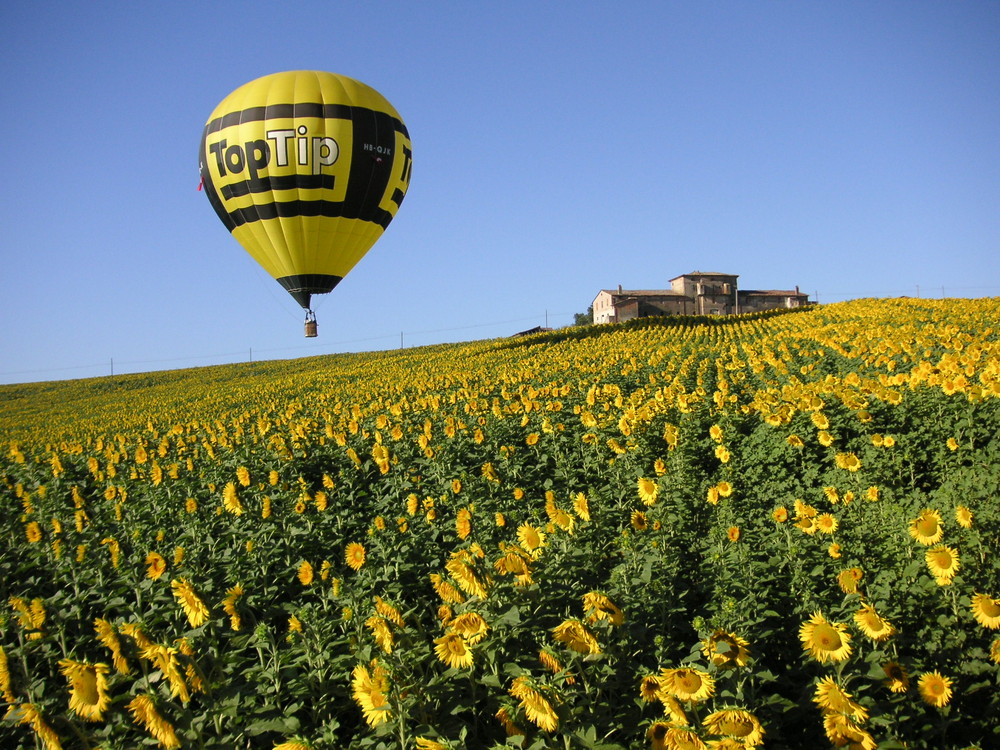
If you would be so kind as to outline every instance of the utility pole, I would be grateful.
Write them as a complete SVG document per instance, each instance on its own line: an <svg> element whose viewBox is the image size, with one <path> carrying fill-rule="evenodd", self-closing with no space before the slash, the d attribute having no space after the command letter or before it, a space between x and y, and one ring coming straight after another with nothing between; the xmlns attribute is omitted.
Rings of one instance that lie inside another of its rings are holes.
<svg viewBox="0 0 1000 750"><path fill-rule="evenodd" d="M114 369L113 356L110 361L110 373L113 378L114 375Z"/></svg>

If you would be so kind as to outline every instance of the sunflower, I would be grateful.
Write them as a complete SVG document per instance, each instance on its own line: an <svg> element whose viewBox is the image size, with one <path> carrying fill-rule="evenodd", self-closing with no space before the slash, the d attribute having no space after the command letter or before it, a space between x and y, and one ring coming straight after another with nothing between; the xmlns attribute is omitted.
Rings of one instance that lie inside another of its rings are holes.
<svg viewBox="0 0 1000 750"><path fill-rule="evenodd" d="M448 746L442 744L434 740L423 737L419 737L415 739L415 747L419 750L449 750Z"/></svg>
<svg viewBox="0 0 1000 750"><path fill-rule="evenodd" d="M494 714L497 719L504 728L505 732L508 737L523 736L524 732L513 720L510 714L510 708L503 706Z"/></svg>
<svg viewBox="0 0 1000 750"><path fill-rule="evenodd" d="M749 656L748 642L741 637L718 628L712 635L701 641L703 655L718 669L730 669L747 666Z"/></svg>
<svg viewBox="0 0 1000 750"><path fill-rule="evenodd" d="M551 673L557 675L565 670L564 666L552 652L544 648L539 651L538 657L541 664ZM563 677L565 683L570 685L575 684L575 678L571 675L565 674Z"/></svg>
<svg viewBox="0 0 1000 750"><path fill-rule="evenodd" d="M465 597L457 588L443 578L440 574L432 573L429 577L434 588L440 598L446 603L455 604L459 604L465 602Z"/></svg>
<svg viewBox="0 0 1000 750"><path fill-rule="evenodd" d="M748 748L755 747L763 743L764 729L754 714L740 709L723 709L711 713L704 719L703 724L710 734L737 739L742 743L742 747Z"/></svg>
<svg viewBox="0 0 1000 750"><path fill-rule="evenodd" d="M672 696L681 701L692 703L704 701L712 695L715 689L714 680L707 672L693 668L674 668L662 670L660 679L661 684L668 695Z"/></svg>
<svg viewBox="0 0 1000 750"><path fill-rule="evenodd" d="M400 628L405 628L405 623L399 610L394 606L386 602L380 596L375 596L374 599L375 608L379 615Z"/></svg>
<svg viewBox="0 0 1000 750"><path fill-rule="evenodd" d="M32 521L27 524L25 528L26 538L29 543L36 543L42 540L43 534L40 525L36 522Z"/></svg>
<svg viewBox="0 0 1000 750"><path fill-rule="evenodd" d="M17 722L17 723L30 725L32 729L45 746L46 750L61 750L62 746L57 733L44 721L41 713L33 703L10 705L3 719Z"/></svg>
<svg viewBox="0 0 1000 750"><path fill-rule="evenodd" d="M446 563L445 568L452 576L462 591L469 595L485 599L487 595L486 583L478 576L470 563L460 555L453 553L452 557Z"/></svg>
<svg viewBox="0 0 1000 750"><path fill-rule="evenodd" d="M726 498L731 496L733 491L732 485L727 481L720 481L716 486L719 496Z"/></svg>
<svg viewBox="0 0 1000 750"><path fill-rule="evenodd" d="M155 552L150 552L147 556L145 560L147 567L146 577L153 580L159 579L164 573L166 569L166 561L161 555Z"/></svg>
<svg viewBox="0 0 1000 750"><path fill-rule="evenodd" d="M1000 664L1000 636L992 642L990 649L990 656L991 660L995 663Z"/></svg>
<svg viewBox="0 0 1000 750"><path fill-rule="evenodd" d="M798 519L803 517L814 518L818 512L816 508L800 499L796 498L793 504L795 516Z"/></svg>
<svg viewBox="0 0 1000 750"><path fill-rule="evenodd" d="M467 508L463 508L458 511L456 518L456 532L460 539L465 540L471 533L472 529L471 520L472 516L471 511Z"/></svg>
<svg viewBox="0 0 1000 750"><path fill-rule="evenodd" d="M854 620L857 626L862 633L871 639L878 642L885 641L896 633L896 628L890 623L877 614L873 607L869 604L864 604L861 609L854 614Z"/></svg>
<svg viewBox="0 0 1000 750"><path fill-rule="evenodd" d="M656 503L658 494L658 486L655 480L647 478L640 477L637 481L638 492L640 499L645 505L650 506Z"/></svg>
<svg viewBox="0 0 1000 750"><path fill-rule="evenodd" d="M804 447L804 443L798 435L794 434L790 434L787 438L786 441L790 446L797 449L801 449Z"/></svg>
<svg viewBox="0 0 1000 750"><path fill-rule="evenodd" d="M515 678L509 691L510 695L520 701L520 706L528 720L544 731L552 733L558 726L558 718L551 704L544 695L532 686L524 676Z"/></svg>
<svg viewBox="0 0 1000 750"><path fill-rule="evenodd" d="M706 750L707 746L694 731L674 726L668 729L664 738L664 746L670 750Z"/></svg>
<svg viewBox="0 0 1000 750"><path fill-rule="evenodd" d="M854 750L876 750L877 744L872 736L847 716L837 713L825 713L824 718L824 729L828 738L835 747L848 747Z"/></svg>
<svg viewBox="0 0 1000 750"><path fill-rule="evenodd" d="M244 487L249 487L251 482L249 472L247 468L243 466L237 467L236 473L237 479L240 485Z"/></svg>
<svg viewBox="0 0 1000 750"><path fill-rule="evenodd" d="M605 595L595 592L589 592L583 596L583 604L588 617L588 621L592 623L601 620L606 620L611 624L617 626L623 624L624 620L623 612Z"/></svg>
<svg viewBox="0 0 1000 750"><path fill-rule="evenodd" d="M808 516L801 516L796 518L795 526L807 535L812 535L816 533L817 528L813 518Z"/></svg>
<svg viewBox="0 0 1000 750"><path fill-rule="evenodd" d="M950 582L960 568L960 563L958 551L951 547L941 544L926 551L925 558L928 567L931 573L937 579L940 585L943 578L944 582Z"/></svg>
<svg viewBox="0 0 1000 750"><path fill-rule="evenodd" d="M730 542L738 542L741 535L741 531L739 526L732 526L727 529L727 537Z"/></svg>
<svg viewBox="0 0 1000 750"><path fill-rule="evenodd" d="M464 669L473 666L473 656L466 640L456 632L450 632L441 637L434 640L435 646L435 653L439 660L454 669Z"/></svg>
<svg viewBox="0 0 1000 750"><path fill-rule="evenodd" d="M827 552L830 557L834 559L839 559L842 555L842 549L839 543L833 542L828 547Z"/></svg>
<svg viewBox="0 0 1000 750"><path fill-rule="evenodd" d="M228 481L223 491L223 499L225 510L235 515L242 515L245 509L238 496L235 483Z"/></svg>
<svg viewBox="0 0 1000 750"><path fill-rule="evenodd" d="M151 662L169 683L171 696L180 696L181 700L186 703L190 701L190 695L188 689L180 672L177 657L177 648L151 643L143 648L140 655L145 659Z"/></svg>
<svg viewBox="0 0 1000 750"><path fill-rule="evenodd" d="M174 580L171 583L174 595L180 604L192 628L200 627L208 620L209 612L207 607L197 594L192 584L186 579Z"/></svg>
<svg viewBox="0 0 1000 750"><path fill-rule="evenodd" d="M586 521L590 521L591 519L588 499L583 492L577 492L573 499L574 511L581 520Z"/></svg>
<svg viewBox="0 0 1000 750"><path fill-rule="evenodd" d="M490 628L490 626L482 616L474 612L467 612L453 618L448 624L449 630L463 637L469 645L475 645L481 641L486 635Z"/></svg>
<svg viewBox="0 0 1000 750"><path fill-rule="evenodd" d="M381 617L373 615L365 621L365 626L369 628L377 645L387 654L391 654L393 646L393 635L386 620Z"/></svg>
<svg viewBox="0 0 1000 750"><path fill-rule="evenodd" d="M920 543L928 546L937 543L943 537L943 529L941 525L941 517L938 511L931 509L925 509L910 523L909 532L914 539Z"/></svg>
<svg viewBox="0 0 1000 750"><path fill-rule="evenodd" d="M630 520L631 524L636 531L645 531L648 527L648 519L646 513L636 510L631 513Z"/></svg>
<svg viewBox="0 0 1000 750"><path fill-rule="evenodd" d="M16 703L16 697L13 693L11 676L9 668L7 655L2 646L0 646L0 696L10 704Z"/></svg>
<svg viewBox="0 0 1000 750"><path fill-rule="evenodd" d="M357 665L352 672L352 696L362 710L365 719L370 727L375 727L391 718L388 701L385 694L389 689L387 676L383 668L378 664L377 660L372 660L373 669L371 673L364 665Z"/></svg>
<svg viewBox="0 0 1000 750"><path fill-rule="evenodd" d="M897 662L891 661L881 665L886 678L883 683L887 687L894 693L905 693L909 687L909 676L905 668Z"/></svg>
<svg viewBox="0 0 1000 750"><path fill-rule="evenodd" d="M297 571L297 577L302 586L310 586L314 579L314 570L312 564L307 560L303 560Z"/></svg>
<svg viewBox="0 0 1000 750"><path fill-rule="evenodd" d="M552 522L558 527L572 535L575 524L575 519L567 512L561 509L557 509L553 515Z"/></svg>
<svg viewBox="0 0 1000 750"><path fill-rule="evenodd" d="M231 629L239 632L241 625L240 615L236 609L236 601L245 594L242 584L238 584L227 589L226 596L223 602L223 607L224 611L230 618Z"/></svg>
<svg viewBox="0 0 1000 750"><path fill-rule="evenodd" d="M601 653L600 645L594 637L581 621L574 619L568 619L552 629L553 637L556 641L561 642L574 651L585 654L596 654Z"/></svg>
<svg viewBox="0 0 1000 750"><path fill-rule="evenodd" d="M918 688L921 698L928 704L939 708L947 705L952 697L952 680L943 676L937 671L923 673L918 679Z"/></svg>
<svg viewBox="0 0 1000 750"><path fill-rule="evenodd" d="M861 581L863 577L863 571L857 567L853 567L841 571L838 575L838 585L845 594L857 593Z"/></svg>
<svg viewBox="0 0 1000 750"><path fill-rule="evenodd" d="M861 467L861 462L855 453L838 453L835 457L835 462L838 467L851 472L857 472Z"/></svg>
<svg viewBox="0 0 1000 750"><path fill-rule="evenodd" d="M366 556L366 552L365 548L361 543L353 542L348 544L345 550L345 558L347 565L358 572L365 563Z"/></svg>
<svg viewBox="0 0 1000 750"><path fill-rule="evenodd" d="M836 682L833 677L828 676L820 680L817 686L812 700L825 712L846 715L859 722L865 722L868 717L868 712L864 707L854 702L853 697Z"/></svg>
<svg viewBox="0 0 1000 750"><path fill-rule="evenodd" d="M157 712L152 695L139 694L128 705L128 709L133 714L135 724L143 725L150 734L162 745L169 750L180 748L181 744L172 725Z"/></svg>
<svg viewBox="0 0 1000 750"><path fill-rule="evenodd" d="M94 622L96 635L99 641L112 652L112 662L116 670L121 674L130 674L130 668L127 661L123 655L121 645L113 626L108 620L97 618Z"/></svg>
<svg viewBox="0 0 1000 750"><path fill-rule="evenodd" d="M70 697L69 706L72 711L87 721L101 721L111 702L107 690L107 680L108 666L102 663L92 664L64 659L59 661L60 672L68 679L70 687Z"/></svg>
<svg viewBox="0 0 1000 750"><path fill-rule="evenodd" d="M659 677L655 675L646 675L641 679L639 690L640 696L645 702L650 703L660 699L661 685Z"/></svg>
<svg viewBox="0 0 1000 750"><path fill-rule="evenodd" d="M973 522L973 515L970 509L963 505L960 505L955 508L955 514L956 522L963 528L969 529L972 528Z"/></svg>
<svg viewBox="0 0 1000 750"><path fill-rule="evenodd" d="M826 534L832 534L836 532L839 527L839 522L836 517L829 513L825 513L817 516L814 521L817 531Z"/></svg>
<svg viewBox="0 0 1000 750"><path fill-rule="evenodd" d="M972 596L971 606L974 617L982 626L991 629L995 629L1000 628L1000 599L995 599L985 594L977 593Z"/></svg>
<svg viewBox="0 0 1000 750"><path fill-rule="evenodd" d="M744 750L747 746L738 739L730 737L725 737L723 738L709 741L706 747L712 750Z"/></svg>
<svg viewBox="0 0 1000 750"><path fill-rule="evenodd" d="M651 744L652 750L666 750L667 746L666 742L667 734L672 727L672 724L662 721L657 721L647 728L646 735Z"/></svg>
<svg viewBox="0 0 1000 750"><path fill-rule="evenodd" d="M788 519L788 512L787 508L783 506L779 506L773 510L771 515L773 520L778 523L785 523Z"/></svg>
<svg viewBox="0 0 1000 750"><path fill-rule="evenodd" d="M817 433L817 438L820 444L825 447L829 447L833 443L835 439L827 430L822 430Z"/></svg>
<svg viewBox="0 0 1000 750"><path fill-rule="evenodd" d="M537 557L541 554L541 550L545 545L545 533L532 525L527 523L522 523L517 530L517 536L521 546L535 557Z"/></svg>
<svg viewBox="0 0 1000 750"><path fill-rule="evenodd" d="M801 626L799 636L805 651L811 656L822 663L844 661L851 655L850 636L844 624L827 622L821 613L816 611L809 620Z"/></svg>

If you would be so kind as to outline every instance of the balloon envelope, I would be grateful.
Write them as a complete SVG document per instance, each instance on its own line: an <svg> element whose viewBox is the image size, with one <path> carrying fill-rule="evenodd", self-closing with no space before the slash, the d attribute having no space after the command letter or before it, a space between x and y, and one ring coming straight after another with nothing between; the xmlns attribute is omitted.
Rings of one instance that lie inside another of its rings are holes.
<svg viewBox="0 0 1000 750"><path fill-rule="evenodd" d="M307 310L311 295L330 292L380 237L397 212L409 185L413 151L406 127L392 105L374 89L349 77L321 71L291 71L264 76L237 88L216 107L206 123L200 149L200 166L204 189L219 218L250 255Z"/></svg>

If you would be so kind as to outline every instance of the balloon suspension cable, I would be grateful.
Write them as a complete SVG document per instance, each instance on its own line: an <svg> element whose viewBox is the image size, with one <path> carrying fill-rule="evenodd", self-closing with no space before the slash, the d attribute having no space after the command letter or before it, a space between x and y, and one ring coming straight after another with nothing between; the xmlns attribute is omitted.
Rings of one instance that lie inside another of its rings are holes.
<svg viewBox="0 0 1000 750"><path fill-rule="evenodd" d="M316 318L314 311L311 309L307 309L305 319L305 337L315 337L318 335Z"/></svg>

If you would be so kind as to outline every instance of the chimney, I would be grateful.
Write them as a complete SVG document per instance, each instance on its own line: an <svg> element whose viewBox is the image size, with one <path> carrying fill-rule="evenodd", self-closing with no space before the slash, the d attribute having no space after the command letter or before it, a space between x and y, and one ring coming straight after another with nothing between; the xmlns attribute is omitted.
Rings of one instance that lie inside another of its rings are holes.
<svg viewBox="0 0 1000 750"><path fill-rule="evenodd" d="M799 287L797 284L795 287L795 292L797 295L801 292L799 292Z"/></svg>
<svg viewBox="0 0 1000 750"><path fill-rule="evenodd" d="M620 283L618 286L618 294L622 294L623 290L622 286Z"/></svg>

